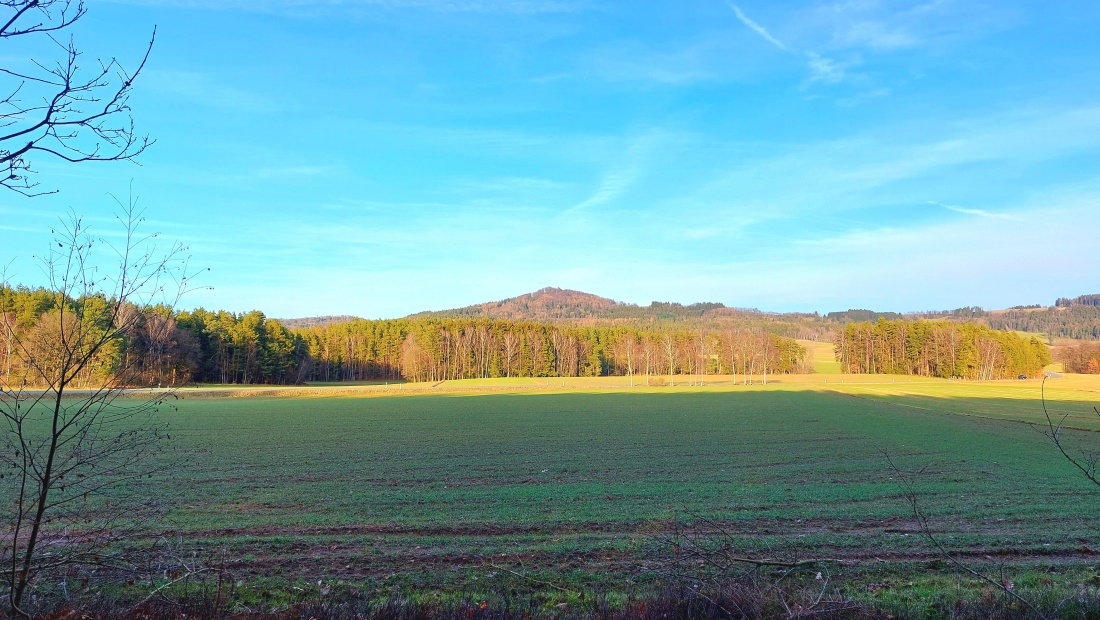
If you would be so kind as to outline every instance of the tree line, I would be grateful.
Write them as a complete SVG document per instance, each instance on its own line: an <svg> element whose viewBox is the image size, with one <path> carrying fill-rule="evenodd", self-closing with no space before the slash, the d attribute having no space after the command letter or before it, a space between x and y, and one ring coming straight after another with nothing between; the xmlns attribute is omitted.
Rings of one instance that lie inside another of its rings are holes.
<svg viewBox="0 0 1100 620"><path fill-rule="evenodd" d="M200 309L176 312L164 306L126 306L129 327L77 383L92 384L122 364L131 369L130 380L139 385L178 385L182 383L291 384L314 381L405 380L428 381L490 377L625 376L647 382L654 376L671 376L671 380L704 381L707 375L733 375L742 382L765 381L769 375L810 371L806 350L793 339L753 327L729 327L723 330L622 326L572 326L537 322L469 318L368 320L358 319L291 329L257 311L238 313ZM45 332L57 323L57 312L74 313L97 306L86 299L70 300L44 289L0 286L0 379L6 386L33 385L36 380L26 362L31 350L61 336Z"/></svg>
<svg viewBox="0 0 1100 620"><path fill-rule="evenodd" d="M1057 307L1070 307L1076 305L1100 306L1100 294L1091 294L1087 295L1082 295L1075 298L1057 298L1055 305Z"/></svg>
<svg viewBox="0 0 1100 620"><path fill-rule="evenodd" d="M623 376L647 383L653 376L695 382L714 374L732 375L740 382L763 381L770 375L809 372L813 362L796 340L754 325L731 325L721 329L677 324L580 325L467 317L376 320L354 319L291 329L257 311L245 313L127 306L129 328L79 380L91 383L125 362L136 385L176 385L184 383L271 384L381 380L439 381L491 377ZM937 320L880 319L875 322L852 322L837 328L835 354L845 372L914 374L923 376L999 379L1036 375L1051 360L1048 348L1037 340L980 324ZM84 299L80 305L43 289L0 287L0 377L7 386L33 382L23 361L56 337L58 312L98 307ZM1087 369L1092 354L1082 362Z"/></svg>
<svg viewBox="0 0 1100 620"><path fill-rule="evenodd" d="M868 373L907 374L920 376L980 380L1004 379L1038 375L1051 360L1049 348L1037 338L1022 336L1014 332L997 330L981 324L940 321L880 320L876 322L850 323L837 333L835 344L835 355L845 371L853 373Z"/></svg>
<svg viewBox="0 0 1100 620"><path fill-rule="evenodd" d="M309 351L310 367L306 378L317 381L402 378L414 381L440 381L471 378L524 377L624 376L647 381L654 376L686 376L688 381L703 381L708 374L737 375L743 383L772 374L806 372L810 368L805 349L792 339L758 329L732 327L722 331L665 327L647 328L632 326L573 326L526 321L459 318L431 319L359 320L298 330Z"/></svg>
<svg viewBox="0 0 1100 620"><path fill-rule="evenodd" d="M986 320L989 327L1042 333L1051 338L1061 337L1085 340L1100 340L1100 306L1082 303L1066 306L1033 310L1011 310L990 314Z"/></svg>
<svg viewBox="0 0 1100 620"><path fill-rule="evenodd" d="M850 310L842 312L830 312L822 317L823 322L844 324L856 322L873 322L881 318L888 320L945 320L960 323L977 323L999 330L1009 330L1042 333L1049 339L1061 337L1085 340L1100 340L1100 295L1086 295L1071 299L1060 298L1052 308L1037 304L1017 306L1004 310L989 311L975 306L958 308L953 310L910 313L876 312L868 310Z"/></svg>
<svg viewBox="0 0 1100 620"><path fill-rule="evenodd" d="M1100 374L1100 343L1081 343L1075 346L1063 349L1060 356L1066 372L1090 374Z"/></svg>

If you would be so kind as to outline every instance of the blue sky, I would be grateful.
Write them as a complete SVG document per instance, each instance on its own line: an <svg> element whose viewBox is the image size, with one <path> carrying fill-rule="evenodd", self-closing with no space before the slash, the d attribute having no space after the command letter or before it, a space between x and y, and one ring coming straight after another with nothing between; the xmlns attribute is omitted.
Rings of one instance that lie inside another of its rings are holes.
<svg viewBox="0 0 1100 620"><path fill-rule="evenodd" d="M193 264L211 268L183 306L262 311L276 317L334 314L387 317L499 299L549 286L574 288L633 303L714 301L775 311L869 308L898 311L1053 302L1055 297L1100 292L1100 5L1085 0L1060 2L932 0L599 2L580 0L89 0L89 13L73 34L88 58L114 56L133 64L155 24L157 44L131 101L137 127L158 140L139 162L73 166L38 160L39 180L60 193L33 199L0 194L0 252L11 279L35 285L42 277L32 256L48 244L50 228L68 208L84 214L95 230L110 234L111 193L124 197L132 184L155 230L189 245ZM7 62L25 62L32 50L5 50Z"/></svg>

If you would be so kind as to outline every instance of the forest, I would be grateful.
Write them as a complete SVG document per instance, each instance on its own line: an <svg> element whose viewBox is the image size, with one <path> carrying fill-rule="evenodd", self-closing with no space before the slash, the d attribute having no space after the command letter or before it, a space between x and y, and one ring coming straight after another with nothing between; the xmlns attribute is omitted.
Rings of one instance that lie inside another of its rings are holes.
<svg viewBox="0 0 1100 620"><path fill-rule="evenodd" d="M1083 342L1063 350L1061 356L1065 371L1074 373L1093 374L1100 374L1100 343Z"/></svg>
<svg viewBox="0 0 1100 620"><path fill-rule="evenodd" d="M876 322L848 323L836 336L835 348L837 360L848 373L881 373L978 380L1010 379L1022 376L1033 377L1042 373L1044 366L1051 362L1051 354L1046 345L1035 337L1025 337L1014 332L998 330L979 324L929 320L915 321L880 319Z"/></svg>
<svg viewBox="0 0 1100 620"><path fill-rule="evenodd" d="M92 383L121 366L135 369L127 380L135 385L177 385L183 383L262 384L294 384L310 381L349 381L382 380L438 381L479 377L625 376L734 374L746 382L773 374L810 371L806 351L795 340L759 329L730 327L720 332L665 324L643 328L632 326L583 326L478 318L414 318L333 322L293 330L257 311L240 314L200 309L176 312L162 306L130 307L126 311L141 314L123 340L104 350L97 363L85 369L77 382ZM96 308L97 304L76 304L44 289L2 287L0 291L0 369L6 385L35 385L37 380L27 359L30 343L51 340L40 332L59 324L56 312L74 313L77 308Z"/></svg>
<svg viewBox="0 0 1100 620"><path fill-rule="evenodd" d="M136 385L178 385L184 383L252 384L295 384L311 381L440 381L466 378L580 376L675 376L731 375L743 382L776 374L809 372L813 362L781 322L731 322L719 327L671 321L641 321L593 324L461 316L420 316L381 320L350 319L318 322L292 329L258 311L239 313L199 309L183 311L154 306L127 310L141 315L123 340L103 352L98 364L83 371L82 381L91 382L122 362L136 370L128 380ZM848 322L834 327L836 358L846 372L911 374L923 376L997 379L1037 375L1051 358L1044 342L981 322L962 322L958 318L924 319L878 317L877 321ZM0 368L5 385L34 384L36 379L23 362L28 354L42 355L18 344L49 341L42 330L57 329L57 311L73 312L78 306L44 289L1 287L0 292ZM1077 358L1067 359L1067 371L1093 372L1095 350L1082 346ZM1059 310L1063 312L1096 307L1081 304Z"/></svg>

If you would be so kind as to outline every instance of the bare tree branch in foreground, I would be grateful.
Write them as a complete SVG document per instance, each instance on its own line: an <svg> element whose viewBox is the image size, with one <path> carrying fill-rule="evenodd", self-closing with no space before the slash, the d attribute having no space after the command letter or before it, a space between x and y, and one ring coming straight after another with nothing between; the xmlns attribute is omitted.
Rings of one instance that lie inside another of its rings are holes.
<svg viewBox="0 0 1100 620"><path fill-rule="evenodd" d="M0 70L0 185L27 196L47 194L57 190L38 190L39 183L33 179L35 157L41 156L71 163L97 161L132 161L154 142L149 137L138 135L132 118L129 100L134 81L145 67L156 36L154 29L141 59L132 70L125 69L115 57L86 63L72 36L65 38L62 34L87 13L83 0L0 0L0 31L0 40L8 43L7 54L18 58L18 52L10 47L16 39L27 39L28 59L24 62L9 59ZM53 51L54 59L46 60L32 57L42 46Z"/></svg>
<svg viewBox="0 0 1100 620"><path fill-rule="evenodd" d="M900 469L895 463L889 453L883 453L890 468L899 481L905 500L909 505L914 518L923 537L931 544L938 554L960 570L990 585L1024 606L1037 617L1042 618L1047 617L1029 601L1015 592L1014 584L1002 576L999 580L970 567L960 561L946 549L932 531L927 514L922 509L916 492L913 487L911 479L912 475Z"/></svg>
<svg viewBox="0 0 1100 620"><path fill-rule="evenodd" d="M1071 455L1062 441L1062 435L1069 413L1063 415L1056 424L1048 409L1045 397L1045 383L1049 376L1044 376L1041 386L1041 399L1043 410L1047 424L1047 429L1042 433L1050 439L1066 460L1079 470L1087 479L1095 485L1100 486L1100 480L1097 476L1097 463L1100 456L1096 453L1083 453L1079 456ZM1100 418L1100 410L1093 406L1093 410Z"/></svg>

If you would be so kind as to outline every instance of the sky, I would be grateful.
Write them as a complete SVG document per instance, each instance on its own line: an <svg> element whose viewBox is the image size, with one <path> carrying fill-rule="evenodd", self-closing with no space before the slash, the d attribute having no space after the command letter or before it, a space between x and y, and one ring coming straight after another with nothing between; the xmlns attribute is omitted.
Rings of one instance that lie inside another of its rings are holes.
<svg viewBox="0 0 1100 620"><path fill-rule="evenodd" d="M34 198L0 192L0 257L10 281L36 286L44 280L38 261L61 217L77 212L97 235L117 234L115 198L138 197L149 230L186 244L201 285L180 304L282 317L347 314L381 319L502 299L549 286L576 289L631 303L712 301L770 311L935 310L977 305L992 309L1100 292L1100 32L1100 5L1089 0L1040 3L1029 0L651 1L585 0L88 0L88 13L70 32L86 64L116 56L124 67L136 66L155 26L157 41L129 100L136 128L157 141L134 163L69 164L39 157L36 180L56 194ZM40 42L3 41L0 62L16 68L56 55Z"/></svg>

